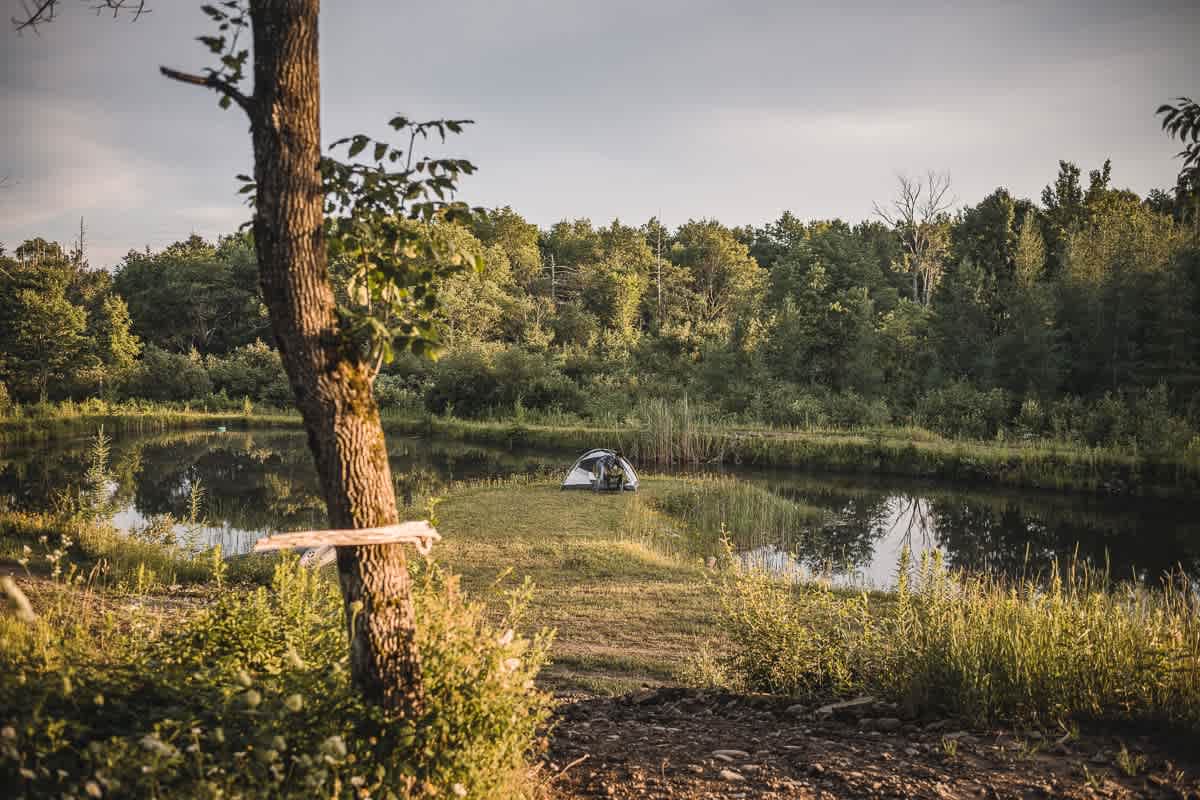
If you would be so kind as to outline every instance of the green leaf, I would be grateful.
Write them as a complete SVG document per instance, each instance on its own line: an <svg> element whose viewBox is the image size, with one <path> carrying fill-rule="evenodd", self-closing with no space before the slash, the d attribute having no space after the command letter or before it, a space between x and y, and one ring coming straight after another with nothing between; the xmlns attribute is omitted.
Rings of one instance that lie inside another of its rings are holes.
<svg viewBox="0 0 1200 800"><path fill-rule="evenodd" d="M377 142L374 148L374 161L382 161L388 149L388 144L381 142Z"/></svg>
<svg viewBox="0 0 1200 800"><path fill-rule="evenodd" d="M352 158L359 154L367 145L369 141L368 137L360 134L353 137L351 145L348 151L348 157Z"/></svg>

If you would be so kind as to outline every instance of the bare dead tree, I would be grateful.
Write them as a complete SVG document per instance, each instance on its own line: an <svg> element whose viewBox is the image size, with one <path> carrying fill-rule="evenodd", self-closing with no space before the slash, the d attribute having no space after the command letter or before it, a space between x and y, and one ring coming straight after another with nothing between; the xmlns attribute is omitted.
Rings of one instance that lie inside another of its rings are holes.
<svg viewBox="0 0 1200 800"><path fill-rule="evenodd" d="M948 248L948 213L955 203L950 193L950 177L948 173L937 173L931 170L922 178L912 178L898 174L899 192L889 207L874 203L874 212L900 235L904 252L904 268L912 274L913 299L925 306L929 305L933 289L942 273L944 257Z"/></svg>
<svg viewBox="0 0 1200 800"><path fill-rule="evenodd" d="M40 25L53 22L61 0L21 0L22 13L12 18L12 23L18 32L30 30L37 34ZM90 6L98 15L110 11L115 19L123 13L128 14L134 22L142 15L151 11L146 6L146 0L84 0L84 4Z"/></svg>

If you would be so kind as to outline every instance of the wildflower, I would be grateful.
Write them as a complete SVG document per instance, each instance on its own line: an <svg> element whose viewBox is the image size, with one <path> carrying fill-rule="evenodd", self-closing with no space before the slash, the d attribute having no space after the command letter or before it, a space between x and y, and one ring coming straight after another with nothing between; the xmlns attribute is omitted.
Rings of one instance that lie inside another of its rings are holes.
<svg viewBox="0 0 1200 800"><path fill-rule="evenodd" d="M285 706L291 711L295 713L299 712L303 707L303 696L297 693L287 697L285 701Z"/></svg>
<svg viewBox="0 0 1200 800"><path fill-rule="evenodd" d="M321 750L326 754L337 759L345 758L348 752L345 742L340 736L335 735L327 738L321 746Z"/></svg>
<svg viewBox="0 0 1200 800"><path fill-rule="evenodd" d="M499 638L498 642L499 646L503 647L508 645L514 640L514 631L511 627Z"/></svg>
<svg viewBox="0 0 1200 800"><path fill-rule="evenodd" d="M140 746L147 751L163 757L169 757L176 752L173 747L165 743L155 735L149 734L142 737L139 741Z"/></svg>

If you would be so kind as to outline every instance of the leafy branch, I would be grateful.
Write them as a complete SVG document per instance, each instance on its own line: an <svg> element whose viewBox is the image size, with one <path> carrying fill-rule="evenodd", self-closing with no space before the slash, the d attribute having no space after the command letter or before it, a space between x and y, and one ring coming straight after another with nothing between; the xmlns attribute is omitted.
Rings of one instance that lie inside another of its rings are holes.
<svg viewBox="0 0 1200 800"><path fill-rule="evenodd" d="M473 121L446 119L418 122L397 114L388 123L402 141L400 146L361 133L332 142L330 152L343 152L343 157L323 156L320 167L325 203L325 237L331 264L341 286L339 311L348 342L373 363L375 373L399 351L410 350L418 355L433 355L439 343L435 318L440 283L447 277L466 268L483 269L481 257L460 247L461 238L450 235L450 226L468 223L480 210L453 199L461 176L473 174L476 168L469 160L418 155L419 145L433 138L444 143L448 134L458 134ZM237 175L242 184L239 190L253 204L258 188L250 175Z"/></svg>

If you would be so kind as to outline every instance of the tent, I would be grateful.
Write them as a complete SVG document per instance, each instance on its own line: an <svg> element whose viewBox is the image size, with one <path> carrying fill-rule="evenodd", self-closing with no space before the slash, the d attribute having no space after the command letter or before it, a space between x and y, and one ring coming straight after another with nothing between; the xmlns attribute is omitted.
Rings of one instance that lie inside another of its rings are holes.
<svg viewBox="0 0 1200 800"><path fill-rule="evenodd" d="M607 449L594 449L586 452L577 460L562 483L562 489L591 489L597 491L636 491L640 482L631 464L618 452Z"/></svg>

